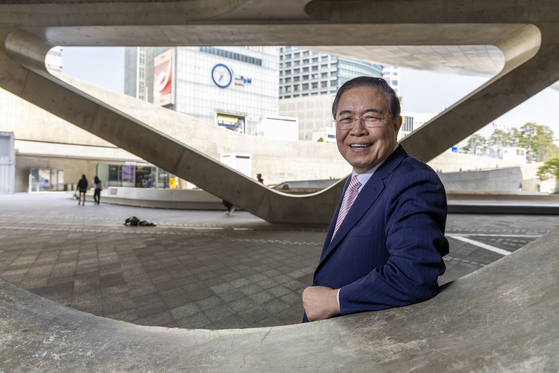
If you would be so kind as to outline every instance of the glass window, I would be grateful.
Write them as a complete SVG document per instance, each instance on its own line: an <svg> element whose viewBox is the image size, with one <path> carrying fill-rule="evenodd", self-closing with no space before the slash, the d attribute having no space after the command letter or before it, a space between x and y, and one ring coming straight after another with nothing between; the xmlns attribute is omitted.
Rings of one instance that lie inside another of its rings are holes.
<svg viewBox="0 0 559 373"><path fill-rule="evenodd" d="M312 66L312 71L318 71L318 66Z"/></svg>
<svg viewBox="0 0 559 373"><path fill-rule="evenodd" d="M309 51L304 51L303 54L303 56L309 56Z"/></svg>
<svg viewBox="0 0 559 373"><path fill-rule="evenodd" d="M391 85L398 86L398 81L394 80L392 80Z"/></svg>
<svg viewBox="0 0 559 373"><path fill-rule="evenodd" d="M298 77L294 77L294 82L298 82L300 79L300 77L296 76Z"/></svg>
<svg viewBox="0 0 559 373"><path fill-rule="evenodd" d="M318 58L312 58L312 62L314 63L318 63Z"/></svg>
<svg viewBox="0 0 559 373"><path fill-rule="evenodd" d="M302 85L302 90L308 90L309 88L309 84L307 83L303 84Z"/></svg>
<svg viewBox="0 0 559 373"><path fill-rule="evenodd" d="M294 85L293 86L293 90L295 91L299 91L299 86L300 85L296 84Z"/></svg>
<svg viewBox="0 0 559 373"><path fill-rule="evenodd" d="M296 52L298 53L294 53L294 58L299 58L300 56L300 52Z"/></svg>
<svg viewBox="0 0 559 373"><path fill-rule="evenodd" d="M321 67L321 69L325 70L323 69L328 69L328 65L326 64L322 64Z"/></svg>
<svg viewBox="0 0 559 373"><path fill-rule="evenodd" d="M293 64L295 66L299 66L300 65L300 61L298 60L296 61L294 61Z"/></svg>
<svg viewBox="0 0 559 373"><path fill-rule="evenodd" d="M294 74L299 74L300 72L300 68L295 68L293 71Z"/></svg>
<svg viewBox="0 0 559 373"><path fill-rule="evenodd" d="M316 74L312 74L312 78L314 79L318 79L319 75L318 73L314 73Z"/></svg>
<svg viewBox="0 0 559 373"><path fill-rule="evenodd" d="M288 52L292 50L292 47L290 46L286 46L285 49L286 52Z"/></svg>
<svg viewBox="0 0 559 373"><path fill-rule="evenodd" d="M310 95L308 93L304 93L300 96L305 97Z"/></svg>
<svg viewBox="0 0 559 373"><path fill-rule="evenodd" d="M321 77L324 78L328 77L328 73L323 73L322 72Z"/></svg>
<svg viewBox="0 0 559 373"><path fill-rule="evenodd" d="M313 89L318 88L318 83L312 83L312 87Z"/></svg>
<svg viewBox="0 0 559 373"><path fill-rule="evenodd" d="M331 88L332 87L336 86L336 84L337 80L331 80L330 83Z"/></svg>
<svg viewBox="0 0 559 373"><path fill-rule="evenodd" d="M319 94L317 92L313 92L312 94L311 92L311 96L315 96Z"/></svg>
<svg viewBox="0 0 559 373"><path fill-rule="evenodd" d="M309 59L303 59L302 62L304 64L308 64L309 63Z"/></svg>
<svg viewBox="0 0 559 373"><path fill-rule="evenodd" d="M321 61L327 61L328 60L328 56L322 56L321 59Z"/></svg>
<svg viewBox="0 0 559 373"><path fill-rule="evenodd" d="M291 62L286 62L285 65L285 67L291 67Z"/></svg>
<svg viewBox="0 0 559 373"><path fill-rule="evenodd" d="M287 95L283 98L287 98L285 99L290 98L292 97L289 95Z"/></svg>
<svg viewBox="0 0 559 373"><path fill-rule="evenodd" d="M323 81L322 83L321 81L321 86L322 88L327 87L328 82L327 81Z"/></svg>
<svg viewBox="0 0 559 373"><path fill-rule="evenodd" d="M321 95L327 94L329 92L325 91L320 92Z"/></svg>
<svg viewBox="0 0 559 373"><path fill-rule="evenodd" d="M291 74L291 70L285 70L285 75L290 75Z"/></svg>
<svg viewBox="0 0 559 373"><path fill-rule="evenodd" d="M281 68L283 68L283 64L281 61L279 64L280 69Z"/></svg>
<svg viewBox="0 0 559 373"><path fill-rule="evenodd" d="M287 60L291 59L291 54L286 54L285 57L286 61Z"/></svg>
<svg viewBox="0 0 559 373"><path fill-rule="evenodd" d="M308 67L304 67L302 71L304 72L308 72L309 70L309 68Z"/></svg>
<svg viewBox="0 0 559 373"><path fill-rule="evenodd" d="M286 86L285 89L286 94L287 92L291 92L291 86Z"/></svg>
<svg viewBox="0 0 559 373"><path fill-rule="evenodd" d="M285 82L288 83L291 81L291 78L285 78Z"/></svg>
<svg viewBox="0 0 559 373"><path fill-rule="evenodd" d="M294 93L293 98L296 98L300 96L299 94L295 94Z"/></svg>
<svg viewBox="0 0 559 373"><path fill-rule="evenodd" d="M308 80L309 79L309 75L303 75L302 78L304 80Z"/></svg>

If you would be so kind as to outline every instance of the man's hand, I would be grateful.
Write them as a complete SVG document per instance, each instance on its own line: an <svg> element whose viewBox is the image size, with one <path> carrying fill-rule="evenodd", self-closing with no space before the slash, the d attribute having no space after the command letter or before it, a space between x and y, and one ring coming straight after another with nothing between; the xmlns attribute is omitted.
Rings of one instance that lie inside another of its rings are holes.
<svg viewBox="0 0 559 373"><path fill-rule="evenodd" d="M309 321L316 321L326 319L340 314L340 308L337 301L337 295L338 289L333 289L322 286L315 286L313 287L309 287L305 289L302 296L304 308Z"/></svg>

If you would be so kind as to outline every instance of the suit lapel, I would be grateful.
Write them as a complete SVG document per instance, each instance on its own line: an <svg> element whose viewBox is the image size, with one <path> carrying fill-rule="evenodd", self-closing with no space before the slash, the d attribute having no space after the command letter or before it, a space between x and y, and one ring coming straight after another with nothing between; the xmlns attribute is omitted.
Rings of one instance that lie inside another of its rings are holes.
<svg viewBox="0 0 559 373"><path fill-rule="evenodd" d="M364 186L345 218L333 239L329 242L339 213L340 205L348 185L349 177L344 188L344 193L343 193L337 210L331 223L319 265L315 273L317 272L322 265L335 250L348 233L359 221L375 202L383 191L385 187L384 179L391 174L404 158L408 155L404 148L400 145L375 172Z"/></svg>

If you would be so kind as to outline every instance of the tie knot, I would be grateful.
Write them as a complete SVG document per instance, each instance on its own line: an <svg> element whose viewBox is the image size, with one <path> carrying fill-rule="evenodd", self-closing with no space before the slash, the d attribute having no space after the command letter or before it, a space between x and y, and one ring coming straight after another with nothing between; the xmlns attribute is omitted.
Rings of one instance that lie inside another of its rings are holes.
<svg viewBox="0 0 559 373"><path fill-rule="evenodd" d="M358 179L358 177L356 174L351 180L349 185L348 188L348 189L353 190L357 190L361 185L361 184Z"/></svg>

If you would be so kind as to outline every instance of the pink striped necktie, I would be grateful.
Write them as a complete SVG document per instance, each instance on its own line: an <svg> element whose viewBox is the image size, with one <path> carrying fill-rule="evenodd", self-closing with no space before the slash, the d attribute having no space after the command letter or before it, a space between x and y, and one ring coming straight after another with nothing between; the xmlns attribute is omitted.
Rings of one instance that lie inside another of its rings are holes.
<svg viewBox="0 0 559 373"><path fill-rule="evenodd" d="M336 224L334 232L332 238L334 237L337 231L341 225L351 207L358 195L359 187L360 189L361 184L358 179L357 175L352 178L344 196Z"/></svg>

